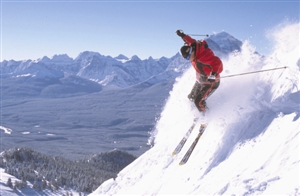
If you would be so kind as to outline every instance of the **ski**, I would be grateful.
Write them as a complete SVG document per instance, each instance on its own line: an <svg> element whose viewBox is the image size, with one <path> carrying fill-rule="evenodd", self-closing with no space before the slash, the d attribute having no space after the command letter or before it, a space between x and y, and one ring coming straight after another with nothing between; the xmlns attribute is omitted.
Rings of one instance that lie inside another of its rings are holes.
<svg viewBox="0 0 300 196"><path fill-rule="evenodd" d="M199 140L205 130L207 126L206 124L201 124L199 131L199 133L190 147L180 162L179 165L185 165L183 164L187 163L188 160L193 151Z"/></svg>
<svg viewBox="0 0 300 196"><path fill-rule="evenodd" d="M197 122L198 118L195 118L192 125L191 126L185 135L175 149L172 154L173 155L175 155L179 153L183 147L188 138L189 137Z"/></svg>

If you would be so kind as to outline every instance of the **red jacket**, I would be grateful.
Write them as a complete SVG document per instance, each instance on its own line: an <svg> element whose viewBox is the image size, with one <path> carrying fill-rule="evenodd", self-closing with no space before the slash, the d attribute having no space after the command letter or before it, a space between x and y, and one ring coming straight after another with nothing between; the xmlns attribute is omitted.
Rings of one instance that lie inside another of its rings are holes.
<svg viewBox="0 0 300 196"><path fill-rule="evenodd" d="M207 42L204 40L200 41L196 41L196 40L187 35L183 37L183 40L190 46L194 43L196 43L196 57L192 62L192 64L197 73L202 74L206 74L204 75L208 76L213 72L217 73L217 78L219 78L219 74L223 71L223 66L222 61L218 58L220 57L215 56L212 50L208 48ZM196 63L199 62L201 63Z"/></svg>

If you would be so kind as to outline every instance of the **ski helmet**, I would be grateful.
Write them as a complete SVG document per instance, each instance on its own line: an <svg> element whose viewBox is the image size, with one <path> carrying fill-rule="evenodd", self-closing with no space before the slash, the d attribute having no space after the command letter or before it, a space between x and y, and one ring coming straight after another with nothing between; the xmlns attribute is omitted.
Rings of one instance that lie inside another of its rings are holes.
<svg viewBox="0 0 300 196"><path fill-rule="evenodd" d="M182 46L180 52L181 50L181 54L183 57L184 58L188 60L190 59L191 55L191 54L193 50L192 46L188 46L184 45L186 46Z"/></svg>

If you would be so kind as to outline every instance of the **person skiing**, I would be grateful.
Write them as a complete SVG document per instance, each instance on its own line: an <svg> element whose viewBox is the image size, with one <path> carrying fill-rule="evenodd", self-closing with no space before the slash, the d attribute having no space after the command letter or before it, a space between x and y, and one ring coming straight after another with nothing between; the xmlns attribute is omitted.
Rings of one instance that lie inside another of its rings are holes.
<svg viewBox="0 0 300 196"><path fill-rule="evenodd" d="M205 113L207 109L206 103L206 99L219 87L220 83L220 74L223 70L223 64L219 57L215 56L212 50L208 46L206 40L197 41L184 33L182 30L177 30L176 33L178 36L182 38L185 43L185 45L181 47L180 51L184 59L190 60L191 63L196 71L196 81L188 97L192 101L193 101L198 110Z"/></svg>

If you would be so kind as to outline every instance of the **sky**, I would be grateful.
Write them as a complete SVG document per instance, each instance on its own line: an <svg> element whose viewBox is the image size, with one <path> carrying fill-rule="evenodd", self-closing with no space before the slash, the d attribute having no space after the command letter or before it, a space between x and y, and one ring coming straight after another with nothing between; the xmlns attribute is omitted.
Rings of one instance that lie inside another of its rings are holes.
<svg viewBox="0 0 300 196"><path fill-rule="evenodd" d="M167 57L173 57L184 43L174 32L180 28L187 34L212 34L225 31L242 41L249 40L261 54L269 54L272 44L268 38L268 33L282 23L299 21L299 0L275 1L213 1L176 1L143 1L129 0L125 1L119 0L103 1L99 0L75 1L66 0L62 1L52 0L45 1L41 0L22 1L10 0L1 0L1 60L34 60L46 56L51 57L56 54L66 54L75 59L82 51L89 51L98 52L103 55L115 57L122 54L128 57L135 55L142 59ZM196 36L195 39L203 39L206 37Z"/></svg>

